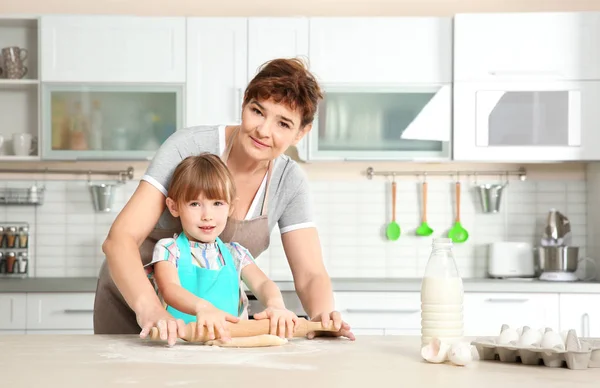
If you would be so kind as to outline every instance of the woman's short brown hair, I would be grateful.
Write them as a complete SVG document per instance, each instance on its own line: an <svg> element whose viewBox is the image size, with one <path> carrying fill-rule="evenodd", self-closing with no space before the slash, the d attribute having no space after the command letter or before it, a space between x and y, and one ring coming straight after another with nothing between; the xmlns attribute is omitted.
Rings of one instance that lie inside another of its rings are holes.
<svg viewBox="0 0 600 388"><path fill-rule="evenodd" d="M236 196L236 190L233 178L225 163L216 155L209 153L202 153L202 154L188 157L181 161L175 170L168 191L167 196L172 199L175 203L181 204L195 200L201 195L209 199L223 201L231 205Z"/></svg>
<svg viewBox="0 0 600 388"><path fill-rule="evenodd" d="M279 58L267 62L260 67L257 74L247 86L244 98L244 106L252 100L262 101L271 99L276 103L283 103L293 110L299 109L301 114L301 128L312 122L316 113L319 100L323 98L322 92L318 83L315 78L308 70L303 61L297 58Z"/></svg>

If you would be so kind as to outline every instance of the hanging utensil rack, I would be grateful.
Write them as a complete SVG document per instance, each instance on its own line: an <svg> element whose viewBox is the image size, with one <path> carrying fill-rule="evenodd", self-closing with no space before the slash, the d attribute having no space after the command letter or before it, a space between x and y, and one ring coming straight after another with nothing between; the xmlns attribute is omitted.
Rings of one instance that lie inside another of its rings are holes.
<svg viewBox="0 0 600 388"><path fill-rule="evenodd" d="M77 169L79 170L71 169L53 169L49 168L31 169L20 169L16 168L14 169L0 168L0 173L10 173L45 174L57 174L80 175L85 175L89 176L93 175L114 176L118 176L119 181L125 182L134 178L134 167L129 167L125 170L91 170Z"/></svg>
<svg viewBox="0 0 600 388"><path fill-rule="evenodd" d="M517 176L522 181L527 179L526 169L522 167L516 170L497 170L461 171L434 171L436 170L428 171L377 171L372 167L368 167L366 170L367 179L371 179L375 176L384 176L386 177L391 176L395 177L396 176L507 176Z"/></svg>

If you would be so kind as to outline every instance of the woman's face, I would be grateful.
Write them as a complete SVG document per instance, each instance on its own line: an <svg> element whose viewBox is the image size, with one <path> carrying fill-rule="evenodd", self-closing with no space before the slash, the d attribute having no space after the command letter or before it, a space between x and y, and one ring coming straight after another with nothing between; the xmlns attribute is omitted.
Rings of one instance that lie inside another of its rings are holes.
<svg viewBox="0 0 600 388"><path fill-rule="evenodd" d="M241 130L239 136L241 144L246 154L256 160L273 160L287 150L289 146L297 144L311 128L312 123L301 128L301 115L299 110L292 110L283 104L276 103L271 100L260 101L252 100L243 108Z"/></svg>

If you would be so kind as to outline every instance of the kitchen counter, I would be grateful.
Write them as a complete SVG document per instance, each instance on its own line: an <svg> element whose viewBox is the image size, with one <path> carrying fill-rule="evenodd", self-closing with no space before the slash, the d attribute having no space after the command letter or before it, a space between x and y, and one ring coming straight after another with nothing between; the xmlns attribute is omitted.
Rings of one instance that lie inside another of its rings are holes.
<svg viewBox="0 0 600 388"><path fill-rule="evenodd" d="M600 282L551 282L536 280L504 280L484 278L480 279L463 279L465 292L497 292L534 293L600 293ZM0 293L14 292L95 292L97 280L96 278L82 278L71 277L67 278L30 278L20 279L0 278ZM366 292L373 291L420 292L421 278L386 278L382 279L364 278L337 278L332 280L333 289L338 292L357 291ZM275 281L283 292L294 292L294 285L292 281Z"/></svg>
<svg viewBox="0 0 600 388"><path fill-rule="evenodd" d="M0 337L0 365L4 372L1 379L2 386L14 388L28 387L67 388L84 386L88 388L107 387L226 387L242 386L247 387L342 387L347 388L372 386L425 387L440 387L448 384L463 388L494 388L543 386L548 387L596 387L600 378L600 368L581 370L502 363L498 361L474 361L466 367L459 367L448 364L432 364L424 362L419 355L420 337L388 337L370 336L360 337L354 342L342 339L295 339L281 347L246 349L216 348L181 342L169 349L162 343L142 340L135 336L63 335L13 335Z"/></svg>

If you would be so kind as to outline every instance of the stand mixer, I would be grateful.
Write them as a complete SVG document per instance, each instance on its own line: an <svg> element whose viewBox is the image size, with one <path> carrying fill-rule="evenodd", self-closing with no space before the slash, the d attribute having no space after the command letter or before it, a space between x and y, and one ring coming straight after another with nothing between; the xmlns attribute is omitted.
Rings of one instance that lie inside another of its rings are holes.
<svg viewBox="0 0 600 388"><path fill-rule="evenodd" d="M547 218L547 220L543 235L540 242L540 246L536 250L535 268L540 273L539 280L558 281L577 281L578 279L575 273L579 262L579 248L571 246L572 238L570 223L567 217L555 209L550 209Z"/></svg>

